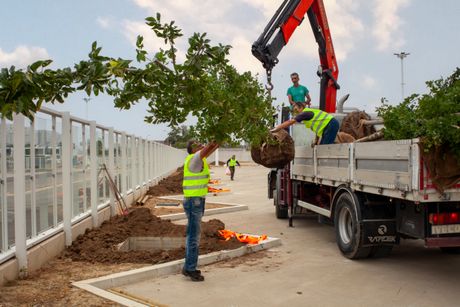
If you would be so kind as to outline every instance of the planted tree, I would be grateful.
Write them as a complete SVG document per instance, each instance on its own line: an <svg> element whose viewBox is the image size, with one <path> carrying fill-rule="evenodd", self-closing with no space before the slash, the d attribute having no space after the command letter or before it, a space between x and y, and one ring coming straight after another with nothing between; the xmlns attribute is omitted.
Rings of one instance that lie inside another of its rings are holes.
<svg viewBox="0 0 460 307"><path fill-rule="evenodd" d="M54 70L49 68L51 61L39 61L22 70L18 70L13 67L0 71L0 111L3 117L11 118L14 112L21 113L32 119L34 114L41 106L43 102L62 103L70 93L83 89L88 95L106 93L113 96L115 108L128 109L136 103L146 100L148 105L145 121L153 124L166 123L173 127L178 127L193 115L197 121L193 128L196 137L204 141L214 140L220 143L228 143L244 141L253 144L260 144L268 134L268 126L272 123L274 110L270 98L256 77L249 72L239 73L228 61L230 46L221 44L213 45L205 34L194 33L188 40L189 44L184 61L179 64L177 54L176 41L182 37L181 30L172 22L162 24L160 13L155 16L147 18L146 22L156 36L163 39L167 48L158 50L151 58L143 46L143 37L139 36L137 40L136 60L129 60L104 56L95 41L89 54L89 59L80 61L74 67Z"/></svg>

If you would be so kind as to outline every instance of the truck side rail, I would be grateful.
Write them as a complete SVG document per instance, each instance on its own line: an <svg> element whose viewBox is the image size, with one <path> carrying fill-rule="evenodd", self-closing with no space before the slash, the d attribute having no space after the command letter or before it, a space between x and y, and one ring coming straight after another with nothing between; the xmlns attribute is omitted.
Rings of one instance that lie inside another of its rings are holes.
<svg viewBox="0 0 460 307"><path fill-rule="evenodd" d="M345 185L355 190L375 194L418 202L455 201L460 201L460 187L458 186L440 193L433 188L427 189L426 186L421 186L421 177L424 171L417 139L408 139L410 140L379 141L364 143L355 143L337 144L310 146L296 146L294 159L291 163L291 179L336 187L340 185Z"/></svg>

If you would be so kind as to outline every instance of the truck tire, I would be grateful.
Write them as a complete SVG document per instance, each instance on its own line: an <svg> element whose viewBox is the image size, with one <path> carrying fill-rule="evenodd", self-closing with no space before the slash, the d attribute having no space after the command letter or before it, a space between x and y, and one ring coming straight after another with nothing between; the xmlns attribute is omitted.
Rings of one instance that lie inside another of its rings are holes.
<svg viewBox="0 0 460 307"><path fill-rule="evenodd" d="M275 209L276 217L279 219L286 219L288 216L288 210L287 206L281 206L279 200L278 194L278 190L276 189L274 190L273 191L273 196Z"/></svg>
<svg viewBox="0 0 460 307"><path fill-rule="evenodd" d="M359 220L358 213L359 204L356 204L352 196L348 193L343 193L338 197L335 208L334 221L337 243L340 250L344 256L350 259L359 259L368 257L371 251L371 247L362 247L362 237L363 230Z"/></svg>

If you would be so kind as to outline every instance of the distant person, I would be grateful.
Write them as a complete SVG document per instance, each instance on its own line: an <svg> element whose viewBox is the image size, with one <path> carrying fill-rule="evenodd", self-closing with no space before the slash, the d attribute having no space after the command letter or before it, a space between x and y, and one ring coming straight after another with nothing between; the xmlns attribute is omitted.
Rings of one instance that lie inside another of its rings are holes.
<svg viewBox="0 0 460 307"><path fill-rule="evenodd" d="M306 107L304 109L304 105L300 103L296 103L294 106L295 110L300 113L294 118L287 120L269 131L275 132L288 127L296 123L304 123L306 127L312 130L316 135L316 139L314 144L318 144L319 139L321 138L320 144L333 144L337 135L339 128L339 122L331 115L324 111L317 109L313 109Z"/></svg>
<svg viewBox="0 0 460 307"><path fill-rule="evenodd" d="M186 247L185 263L181 274L191 278L192 281L204 281L204 277L197 268L198 257L201 226L201 221L205 208L205 198L208 192L208 184L210 177L210 173L208 164L206 158L214 152L218 146L214 141L205 146L191 139L187 144L187 149L188 155L185 160L184 165L183 191L184 195L183 207L188 221L186 231Z"/></svg>
<svg viewBox="0 0 460 307"><path fill-rule="evenodd" d="M304 86L299 83L299 77L298 73L295 72L290 75L293 85L287 89L287 94L291 108L291 110L294 108L296 103L301 103L305 105L310 106L311 99L308 88Z"/></svg>
<svg viewBox="0 0 460 307"><path fill-rule="evenodd" d="M230 171L231 180L233 181L234 179L235 169L236 165L241 166L239 162L236 160L235 155L231 155L233 156L231 158L227 160L226 165L229 167Z"/></svg>

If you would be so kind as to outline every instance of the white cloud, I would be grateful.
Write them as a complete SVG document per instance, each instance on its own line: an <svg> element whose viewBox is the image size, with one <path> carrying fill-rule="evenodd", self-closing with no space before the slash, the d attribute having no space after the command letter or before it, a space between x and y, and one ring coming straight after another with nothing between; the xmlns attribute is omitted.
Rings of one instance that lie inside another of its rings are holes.
<svg viewBox="0 0 460 307"><path fill-rule="evenodd" d="M365 75L363 78L363 83L362 83L366 89L374 89L377 83L375 79L375 78L372 77L368 75Z"/></svg>
<svg viewBox="0 0 460 307"><path fill-rule="evenodd" d="M377 41L376 49L380 51L394 50L399 48L404 45L405 41L400 29L404 22L398 15L398 11L406 6L410 3L410 0L375 0L373 9L374 21L372 34Z"/></svg>
<svg viewBox="0 0 460 307"><path fill-rule="evenodd" d="M252 43L257 39L277 9L282 4L282 0L275 1L257 0L203 0L199 2L192 0L184 0L179 2L154 0L131 0L138 6L146 10L146 16L161 13L163 22L175 21L179 28L183 30L184 37L187 38L195 32L207 33L213 44L221 43L232 45L230 56L231 63L241 71L251 71L255 73L263 72L262 66L250 53ZM332 34L333 42L338 60L344 60L357 45L357 41L362 37L364 27L361 21L356 15L356 11L360 3L367 0L325 0L325 5ZM318 46L313 36L307 15L303 23L294 33L288 45L282 50L280 57L293 59L306 56L318 60ZM146 45L151 50L158 50L160 45L153 40L147 43L147 36L153 36L151 31L143 22L125 21L124 26L126 35L134 44L137 34L143 34L146 40ZM250 16L254 16L252 20L242 21L241 15L246 13ZM185 48L186 42L181 45L177 45L178 49ZM259 15L251 12L259 12Z"/></svg>
<svg viewBox="0 0 460 307"><path fill-rule="evenodd" d="M241 7L235 7L237 1L213 0L203 0L198 3L193 0L185 0L178 2L168 2L157 0L133 0L134 3L140 7L147 10L146 15L153 15L160 12L162 22L169 22L174 20L176 25L182 30L183 37L177 41L177 47L179 51L178 61L183 60L188 46L187 38L196 32L202 33L206 32L213 45L219 43L233 45L230 54L231 63L241 71L248 71L259 72L262 66L257 61L252 59L251 48L252 43L256 38L254 33L247 29L247 24L230 23L229 17L235 17ZM150 51L158 50L159 47L164 47L160 40L154 38L152 30L142 22L126 21L124 24L125 34L134 44L137 34L144 35L145 45Z"/></svg>
<svg viewBox="0 0 460 307"><path fill-rule="evenodd" d="M34 62L38 60L42 60L49 59L50 57L46 49L41 47L21 45L17 47L10 53L3 51L0 47L0 66L9 66L14 65L20 68L24 68Z"/></svg>
<svg viewBox="0 0 460 307"><path fill-rule="evenodd" d="M106 29L110 27L111 26L111 22L110 18L106 17L98 16L100 17L97 17L96 21L102 28Z"/></svg>

